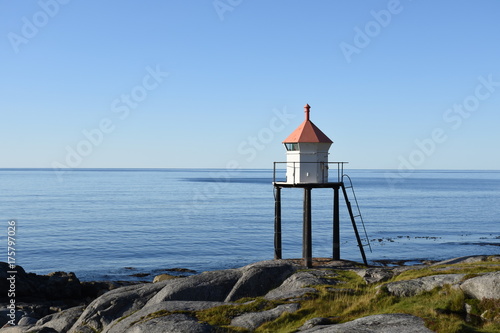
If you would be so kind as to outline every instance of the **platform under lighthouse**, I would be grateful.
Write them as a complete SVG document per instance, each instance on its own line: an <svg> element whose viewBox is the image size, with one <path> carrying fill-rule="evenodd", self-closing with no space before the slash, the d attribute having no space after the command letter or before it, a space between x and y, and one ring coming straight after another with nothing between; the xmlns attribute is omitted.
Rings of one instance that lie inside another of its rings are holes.
<svg viewBox="0 0 500 333"><path fill-rule="evenodd" d="M310 107L307 103L304 108L305 114L305 119L294 132L289 135L283 142L286 149L286 162L274 162L273 175L273 182L275 197L274 252L275 259L282 259L282 244L281 221L282 210L281 201L281 189L286 188L302 188L304 192L303 209L303 232L302 247L304 266L312 267L312 224L311 195L312 189L323 188L333 188L333 203L332 258L336 260L340 259L340 228L339 205L340 190L342 191L357 241L364 263L368 264L366 258L363 247L365 245L370 246L350 177L344 174L344 165L348 162L329 162L329 150L333 142L310 119ZM364 244L359 234L356 221L361 223L365 232ZM347 195L348 188L352 193L352 197L355 201L355 212ZM281 179L284 167L286 171L286 180Z"/></svg>

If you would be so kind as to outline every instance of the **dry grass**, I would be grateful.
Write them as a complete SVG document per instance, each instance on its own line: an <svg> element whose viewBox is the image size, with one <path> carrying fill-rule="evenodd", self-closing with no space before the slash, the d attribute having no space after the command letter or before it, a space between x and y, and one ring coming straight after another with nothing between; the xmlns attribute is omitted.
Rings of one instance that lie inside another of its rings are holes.
<svg viewBox="0 0 500 333"><path fill-rule="evenodd" d="M317 287L319 293L313 294L311 299L301 302L301 310L293 314L285 314L273 322L267 323L259 328L257 332L293 332L310 319L317 317L327 318L333 323L342 323L370 315L386 313L404 313L413 315L423 318L428 328L438 333L475 332L500 332L500 301L477 301L476 312L478 316L482 315L490 320L467 322L465 309L466 297L461 290L447 286L440 288L411 297L400 297L392 296L383 289L383 283L368 285L355 273L347 271L336 271L345 282L334 287L328 286ZM388 282L406 280L437 274L458 273L468 274L468 277L472 277L479 273L497 271L499 267L486 262L477 264L457 265L448 270L434 271L443 267L436 267L406 271Z"/></svg>
<svg viewBox="0 0 500 333"><path fill-rule="evenodd" d="M329 269L336 274L335 279L343 281L333 286L328 285L316 286L317 292L307 295L300 302L301 306L300 310L293 313L285 313L275 320L267 323L258 328L256 332L264 332L283 333L294 332L308 320L317 317L327 318L332 324L347 322L358 318L376 314L389 313L404 313L413 315L423 318L428 328L439 333L467 333L478 332L487 333L500 332L500 300L490 300L480 301L468 299L461 290L447 286L440 288L411 297L398 297L390 295L383 287L386 282L368 285L355 273L350 271ZM244 332L245 330L229 326L232 318L244 313L268 310L286 302L266 301L260 297L252 301L236 305L226 305L202 311L196 313L197 318L212 325L220 327L220 332ZM429 267L406 271L387 282L406 280L432 275L456 273L466 274L466 278L470 278L482 273L495 271L499 270L498 262L482 262L480 263ZM465 303L472 307L472 316L466 321ZM485 320L479 319L482 314Z"/></svg>

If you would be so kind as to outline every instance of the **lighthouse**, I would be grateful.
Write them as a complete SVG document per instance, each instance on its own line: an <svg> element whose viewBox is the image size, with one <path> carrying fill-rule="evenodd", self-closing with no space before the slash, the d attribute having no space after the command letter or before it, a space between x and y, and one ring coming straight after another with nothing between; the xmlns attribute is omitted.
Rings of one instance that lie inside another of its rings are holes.
<svg viewBox="0 0 500 333"><path fill-rule="evenodd" d="M287 162L286 169L286 182L289 184L302 183L324 183L328 182L328 151L333 142L310 120L310 107L307 103L304 107L305 119L299 127L286 138L283 142L286 149Z"/></svg>
<svg viewBox="0 0 500 333"><path fill-rule="evenodd" d="M333 141L310 120L310 107L308 103L304 107L305 119L283 142L286 149L286 162L274 162L273 175L275 206L274 233L274 259L282 259L282 239L281 218L282 214L281 197L281 190L285 188L302 188L304 193L303 208L303 226L302 253L305 267L312 267L312 216L311 195L312 189L321 188L333 188L333 200L332 259L340 261L340 224L339 203L340 191L342 191L363 261L366 265L367 262L363 246L370 246L369 241L350 177L344 174L344 165L348 162L335 162L329 161L329 150ZM359 234L356 221L361 222L365 233L364 244ZM348 188L353 194L355 211L348 197ZM281 179L284 167L286 179Z"/></svg>

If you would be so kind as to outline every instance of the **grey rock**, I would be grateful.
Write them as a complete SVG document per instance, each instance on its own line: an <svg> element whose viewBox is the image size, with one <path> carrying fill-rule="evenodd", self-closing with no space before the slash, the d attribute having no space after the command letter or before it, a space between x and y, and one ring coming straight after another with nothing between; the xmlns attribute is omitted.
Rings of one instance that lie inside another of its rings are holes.
<svg viewBox="0 0 500 333"><path fill-rule="evenodd" d="M45 295L46 299L68 299L72 298L75 299L81 297L81 285L79 280L74 273L58 272L54 272L47 275L48 278L44 281L45 283L44 287L42 290ZM43 276L37 280L42 280Z"/></svg>
<svg viewBox="0 0 500 333"><path fill-rule="evenodd" d="M264 295L270 290L277 287L287 278L295 272L297 268L289 262L282 260L271 260L267 261L263 261L248 265L244 267L240 268L242 275L225 299L226 302L230 302L235 301L243 297L255 297Z"/></svg>
<svg viewBox="0 0 500 333"><path fill-rule="evenodd" d="M401 297L408 297L417 295L425 291L430 291L437 287L441 287L448 284L451 285L455 285L461 282L465 274L443 274L441 275L436 275L419 278L405 281L401 281L393 282L386 284L385 286L390 294Z"/></svg>
<svg viewBox="0 0 500 333"><path fill-rule="evenodd" d="M37 321L37 319L27 316L25 316L21 318L18 323L18 326L27 326L31 327L35 325Z"/></svg>
<svg viewBox="0 0 500 333"><path fill-rule="evenodd" d="M160 303L145 307L126 317L118 318L105 329L102 333L121 333L126 331L136 323L141 322L141 318L153 318L153 317L163 313L168 315L168 312L181 311L198 311L226 304L228 303L216 302L188 301L166 301Z"/></svg>
<svg viewBox="0 0 500 333"><path fill-rule="evenodd" d="M31 325L24 325L22 326L16 326L6 327L0 328L0 332L3 333L60 333L50 328L36 328Z"/></svg>
<svg viewBox="0 0 500 333"><path fill-rule="evenodd" d="M16 297L36 295L37 288L35 284L31 281L31 277L35 276L35 274L26 273L24 269L20 266L15 266L16 275L15 273L16 287ZM6 279L12 274L6 273L11 270L8 263L4 262L0 262L0 290L9 290L9 281Z"/></svg>
<svg viewBox="0 0 500 333"><path fill-rule="evenodd" d="M17 326L14 326L10 327L6 327L0 328L0 332L3 333L22 333L26 332L26 328L24 328Z"/></svg>
<svg viewBox="0 0 500 333"><path fill-rule="evenodd" d="M163 301L172 300L201 301L223 301L230 302L243 297L255 297L263 295L271 289L276 287L296 270L295 266L285 261L275 261L273 260L254 263L238 269L230 269L217 271L205 272L201 274L173 280L169 283L154 297L149 301L148 305L155 304Z"/></svg>
<svg viewBox="0 0 500 333"><path fill-rule="evenodd" d="M178 279L168 280L154 284L166 283L162 289L147 303L148 306L165 301L174 300L199 301L224 301L238 280L242 275L241 271L237 269L229 269L225 270L205 272L201 274Z"/></svg>
<svg viewBox="0 0 500 333"><path fill-rule="evenodd" d="M302 331L310 329L317 326L324 325L329 325L331 324L331 320L327 318L320 317L316 317L306 321L299 329L299 331Z"/></svg>
<svg viewBox="0 0 500 333"><path fill-rule="evenodd" d="M456 264L471 263L483 262L488 260L488 256L484 255L478 255L474 256L467 256L449 259L432 264L431 266L446 265Z"/></svg>
<svg viewBox="0 0 500 333"><path fill-rule="evenodd" d="M468 279L461 284L460 287L464 292L467 296L478 299L500 299L500 271L496 271L498 272L487 273L483 275Z"/></svg>
<svg viewBox="0 0 500 333"><path fill-rule="evenodd" d="M466 322L471 322L473 317L473 308L470 304L466 303L465 304L465 310L466 314L465 318Z"/></svg>
<svg viewBox="0 0 500 333"><path fill-rule="evenodd" d="M78 333L94 333L99 332L101 331L97 330L90 326L86 326L82 325L83 326L78 326L77 330L75 331ZM71 330L68 332L76 332L72 330Z"/></svg>
<svg viewBox="0 0 500 333"><path fill-rule="evenodd" d="M251 330L255 329L264 323L275 319L285 312L293 313L299 309L300 305L297 303L288 304L280 305L273 309L265 311L260 312L256 312L246 313L237 317L233 318L231 322L231 326L242 327Z"/></svg>
<svg viewBox="0 0 500 333"><path fill-rule="evenodd" d="M176 276L168 274L162 274L155 276L153 280L153 283L162 282L160 281L168 280L172 279L179 278L179 276Z"/></svg>
<svg viewBox="0 0 500 333"><path fill-rule="evenodd" d="M94 299L109 291L126 285L130 285L131 283L125 282L101 281L93 281L89 282L80 282L81 288L82 298L87 298Z"/></svg>
<svg viewBox="0 0 500 333"><path fill-rule="evenodd" d="M429 267L429 265L413 265L409 266L397 266L389 268L393 271L394 276L396 276L404 272L412 270L416 270Z"/></svg>
<svg viewBox="0 0 500 333"><path fill-rule="evenodd" d="M81 286L80 282L74 273L54 272L47 275L38 275L31 273L26 273L21 266L15 266L16 292L16 297L31 298L42 298L47 300L68 299L76 299L81 297ZM9 281L6 279L10 275L7 271L11 271L8 264L4 262L0 262L0 290L8 290Z"/></svg>
<svg viewBox="0 0 500 333"><path fill-rule="evenodd" d="M69 331L71 333L81 332L85 333L94 330L100 331L116 319L132 313L145 306L148 300L161 290L169 281L163 281L155 284L141 284L123 287L112 290L99 297L89 304L83 313Z"/></svg>
<svg viewBox="0 0 500 333"><path fill-rule="evenodd" d="M22 332L31 333L60 333L52 328L46 327L33 327L28 329Z"/></svg>
<svg viewBox="0 0 500 333"><path fill-rule="evenodd" d="M265 299L270 300L287 299L300 297L307 293L316 292L316 289L308 286L329 284L331 285L337 283L336 279L327 279L328 273L321 271L300 271L287 278L279 287L268 292L264 297Z"/></svg>
<svg viewBox="0 0 500 333"><path fill-rule="evenodd" d="M325 333L399 333L403 332L408 333L431 333L434 332L425 327L424 322L421 318L406 314L381 314L360 318L346 323L326 326L316 327L302 331L306 333L314 332Z"/></svg>
<svg viewBox="0 0 500 333"><path fill-rule="evenodd" d="M209 333L215 331L213 327L206 323L199 322L194 318L185 314L172 314L170 315L162 316L143 321L135 325L120 333L184 333L188 332L193 333Z"/></svg>
<svg viewBox="0 0 500 333"><path fill-rule="evenodd" d="M79 306L77 307L73 307L57 313L46 316L42 318L37 321L35 327L32 329L50 328L57 332L66 332L70 329L80 316L83 312L84 306Z"/></svg>
<svg viewBox="0 0 500 333"><path fill-rule="evenodd" d="M394 272L392 269L388 268L370 268L366 269L354 269L353 271L365 280L366 283L370 284L389 280L391 278L394 276Z"/></svg>
<svg viewBox="0 0 500 333"><path fill-rule="evenodd" d="M15 310L14 314L13 312L15 318L12 318L11 317L11 313L10 309L3 307L5 308L0 308L0 327L2 327L6 324L13 319L14 319L14 322L17 326L18 321L23 317L27 315L27 313L23 311Z"/></svg>

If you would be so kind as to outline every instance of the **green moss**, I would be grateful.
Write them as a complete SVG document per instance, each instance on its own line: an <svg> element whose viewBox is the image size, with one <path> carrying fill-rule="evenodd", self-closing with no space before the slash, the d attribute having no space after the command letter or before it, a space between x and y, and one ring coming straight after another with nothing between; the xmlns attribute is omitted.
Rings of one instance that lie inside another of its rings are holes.
<svg viewBox="0 0 500 333"><path fill-rule="evenodd" d="M185 314L193 316L195 316L195 312L187 311L174 311L161 310L154 312L142 317L135 321L130 324L130 327L138 323L140 323L148 321L153 319L170 315L175 314Z"/></svg>
<svg viewBox="0 0 500 333"><path fill-rule="evenodd" d="M230 325L231 319L244 313L252 312L256 312L268 310L274 308L279 305L286 303L281 301L269 301L262 298L257 298L240 305L224 305L220 306L197 312L197 318L212 325L221 326L225 326Z"/></svg>
<svg viewBox="0 0 500 333"><path fill-rule="evenodd" d="M466 274L463 280L465 280L477 276L482 273L493 272L500 270L500 266L498 262L492 262L486 261L482 262L467 264L443 265L428 267L417 269L412 269L405 271L389 280L389 282L408 280L423 277L441 274Z"/></svg>
<svg viewBox="0 0 500 333"><path fill-rule="evenodd" d="M479 276L479 274L475 273L467 273L461 280L462 282L469 279Z"/></svg>
<svg viewBox="0 0 500 333"><path fill-rule="evenodd" d="M301 326L304 322L310 319L317 317L313 309L308 308L306 309L302 309L292 313L285 312L285 313L275 320L271 322L264 324L256 330L258 332L282 333L295 332L297 328Z"/></svg>
<svg viewBox="0 0 500 333"><path fill-rule="evenodd" d="M137 309L136 311L134 311L127 315L121 317L117 320L115 324L120 322L124 320L132 315L138 311Z"/></svg>
<svg viewBox="0 0 500 333"><path fill-rule="evenodd" d="M88 323L84 323L84 327L88 328L89 329L93 332L96 333L100 333L103 331L98 330L88 324Z"/></svg>

